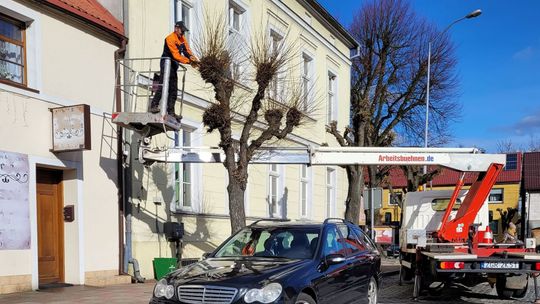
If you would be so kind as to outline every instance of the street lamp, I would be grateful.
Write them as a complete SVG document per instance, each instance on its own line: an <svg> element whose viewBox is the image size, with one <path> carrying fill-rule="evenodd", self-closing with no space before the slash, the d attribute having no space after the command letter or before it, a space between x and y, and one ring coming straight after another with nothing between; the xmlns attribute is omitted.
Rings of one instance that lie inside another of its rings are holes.
<svg viewBox="0 0 540 304"><path fill-rule="evenodd" d="M424 142L425 141L424 147L427 148L428 146L428 132L429 114L430 92L430 72L431 50L432 42L445 33L455 24L463 20L478 17L482 12L479 8L463 17L456 20L451 23L441 32L433 39L429 41L428 48L428 55L427 78L426 101L425 126ZM426 174L427 172L427 166L425 165L423 169L423 173ZM425 190L425 184L424 186L424 192Z"/></svg>

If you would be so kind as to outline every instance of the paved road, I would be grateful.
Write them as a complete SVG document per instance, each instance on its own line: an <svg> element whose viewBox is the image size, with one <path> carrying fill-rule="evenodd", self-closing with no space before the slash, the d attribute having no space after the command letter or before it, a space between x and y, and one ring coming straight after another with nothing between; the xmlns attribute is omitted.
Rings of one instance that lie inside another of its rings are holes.
<svg viewBox="0 0 540 304"><path fill-rule="evenodd" d="M436 297L430 296L426 293L423 293L417 302L412 301L412 296L413 286L412 282L399 286L398 275L385 278L379 297L379 303L383 304L392 303L436 303L440 304L451 303L479 303L492 304L527 303L532 303L534 298L533 283L532 279L529 283L530 288L526 297L522 299L500 300L498 297L494 288L493 289L486 283L481 284L471 288L460 285L456 285L444 290L440 296Z"/></svg>
<svg viewBox="0 0 540 304"><path fill-rule="evenodd" d="M88 304L92 303L99 304L109 303L114 304L128 303L133 304L139 304L148 303L152 293L153 283L142 284L120 285L101 288L95 287L76 286L72 287L43 290L45 291L29 292L0 296L0 304L8 303L15 304L52 303L63 304L73 303L84 304ZM385 277L383 286L380 292L379 303L383 304L394 303L416 303L427 304L436 303L440 304L453 303L477 303L492 304L527 303L532 301L534 295L531 289L526 298L517 300L499 300L494 289L491 289L488 284L483 284L471 289L463 286L456 286L444 291L441 297L431 297L427 295L422 295L419 302L413 302L411 298L413 288L412 284L398 285L398 275ZM534 286L531 280L530 286Z"/></svg>

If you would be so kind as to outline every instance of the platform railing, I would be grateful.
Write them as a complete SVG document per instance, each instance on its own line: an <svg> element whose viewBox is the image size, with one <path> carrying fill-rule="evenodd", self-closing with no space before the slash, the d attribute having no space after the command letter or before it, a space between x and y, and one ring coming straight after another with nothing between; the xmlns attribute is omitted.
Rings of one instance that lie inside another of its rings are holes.
<svg viewBox="0 0 540 304"><path fill-rule="evenodd" d="M117 64L116 77L119 77L118 86L123 94L123 112L147 112L150 107L150 103L154 95L160 90L162 94L160 101L160 114L163 115L167 114L167 102L169 87L169 79L171 63L171 59L166 57L154 57L150 58L135 58L121 59L117 60ZM183 74L177 79L183 79L187 70L185 66L179 65L178 74ZM163 83L159 82L160 64L161 59L164 65L163 71ZM183 96L183 84L178 96Z"/></svg>

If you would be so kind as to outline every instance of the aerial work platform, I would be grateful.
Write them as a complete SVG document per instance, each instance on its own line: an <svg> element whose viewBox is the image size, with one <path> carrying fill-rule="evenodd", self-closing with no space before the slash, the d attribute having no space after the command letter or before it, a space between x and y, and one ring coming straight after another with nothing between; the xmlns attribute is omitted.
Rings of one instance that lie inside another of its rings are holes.
<svg viewBox="0 0 540 304"><path fill-rule="evenodd" d="M117 112L112 114L112 118L113 122L122 127L139 133L146 137L150 137L162 133L169 131L178 131L182 124L175 118L166 114L161 116L161 113L139 112Z"/></svg>
<svg viewBox="0 0 540 304"><path fill-rule="evenodd" d="M124 108L123 112L116 112L112 114L112 122L122 127L136 132L140 134L144 137L149 137L170 131L179 131L181 127L181 122L175 117L167 113L167 101L169 93L169 79L171 63L171 58L137 58L135 59L123 59L118 61L117 70L117 80L118 86L123 93L122 97ZM162 92L159 104L160 113L149 113L149 105L154 95L158 90ZM181 114L184 94L185 76L187 70L184 66L180 65L178 71L181 75L182 85L178 95L180 100L180 118ZM163 82L159 83L160 61L163 61Z"/></svg>

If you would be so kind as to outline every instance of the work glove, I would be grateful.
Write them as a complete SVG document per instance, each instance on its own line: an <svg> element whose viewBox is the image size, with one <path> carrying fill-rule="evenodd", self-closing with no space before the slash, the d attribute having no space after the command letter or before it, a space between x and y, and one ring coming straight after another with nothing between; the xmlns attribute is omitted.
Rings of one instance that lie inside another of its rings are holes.
<svg viewBox="0 0 540 304"><path fill-rule="evenodd" d="M196 58L193 56L190 57L190 62L189 64L194 68L198 68L200 63L197 58Z"/></svg>

